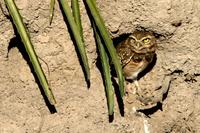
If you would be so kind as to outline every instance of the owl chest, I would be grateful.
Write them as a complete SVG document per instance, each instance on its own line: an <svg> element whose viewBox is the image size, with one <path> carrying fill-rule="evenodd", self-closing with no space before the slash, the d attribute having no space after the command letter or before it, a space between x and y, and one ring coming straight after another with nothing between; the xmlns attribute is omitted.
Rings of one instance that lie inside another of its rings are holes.
<svg viewBox="0 0 200 133"><path fill-rule="evenodd" d="M138 63L144 61L151 63L149 62L151 62L153 58L155 53L148 53L138 54L134 53L131 60Z"/></svg>
<svg viewBox="0 0 200 133"><path fill-rule="evenodd" d="M143 60L137 62L133 60L132 60L127 64L125 65L123 69L126 79L136 79L139 73L141 72L147 67L148 63L147 61L143 59Z"/></svg>
<svg viewBox="0 0 200 133"><path fill-rule="evenodd" d="M144 60L145 60L146 55L144 54L139 54L141 55L137 54L133 54L132 59L131 60L138 63Z"/></svg>
<svg viewBox="0 0 200 133"><path fill-rule="evenodd" d="M131 57L131 58L127 64L125 64L123 68L126 79L133 79L137 78L138 74L144 70L153 59L153 57L154 53L147 53L145 54L133 54Z"/></svg>

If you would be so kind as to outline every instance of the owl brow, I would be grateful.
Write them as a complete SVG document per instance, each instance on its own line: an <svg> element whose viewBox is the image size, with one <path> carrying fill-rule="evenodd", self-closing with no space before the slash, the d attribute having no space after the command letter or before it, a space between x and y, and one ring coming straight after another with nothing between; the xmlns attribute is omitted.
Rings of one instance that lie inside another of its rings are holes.
<svg viewBox="0 0 200 133"><path fill-rule="evenodd" d="M138 40L134 37L136 36L130 35L129 37L133 39Z"/></svg>
<svg viewBox="0 0 200 133"><path fill-rule="evenodd" d="M148 38L151 39L151 36L147 35L149 36L146 36L140 39L140 41L141 41Z"/></svg>

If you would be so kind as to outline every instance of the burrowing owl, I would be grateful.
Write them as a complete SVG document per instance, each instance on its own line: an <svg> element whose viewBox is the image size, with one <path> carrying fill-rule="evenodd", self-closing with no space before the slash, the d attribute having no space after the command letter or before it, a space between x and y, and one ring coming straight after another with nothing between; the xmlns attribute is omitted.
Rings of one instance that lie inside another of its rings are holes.
<svg viewBox="0 0 200 133"><path fill-rule="evenodd" d="M116 49L119 57L120 58L124 74L126 79L134 81L135 84L137 88L137 90L139 89L139 85L137 81L138 75L141 72L151 63L155 54L156 46L156 39L152 32L142 31L136 31L129 36L129 37L118 45L117 45Z"/></svg>

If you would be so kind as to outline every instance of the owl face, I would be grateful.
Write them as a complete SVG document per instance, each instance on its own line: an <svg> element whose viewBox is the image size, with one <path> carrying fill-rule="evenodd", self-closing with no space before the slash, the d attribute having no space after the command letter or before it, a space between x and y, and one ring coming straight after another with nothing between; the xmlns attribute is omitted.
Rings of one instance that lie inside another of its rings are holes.
<svg viewBox="0 0 200 133"><path fill-rule="evenodd" d="M130 35L127 40L128 41L127 43L131 48L131 50L137 53L155 52L153 51L155 51L156 41L156 39L154 35L153 34L153 33L145 31L136 31Z"/></svg>
<svg viewBox="0 0 200 133"><path fill-rule="evenodd" d="M135 31L124 41L117 45L116 49L123 68L124 74L126 78L126 79L130 79L132 80L137 79L138 74L144 70L153 60L155 54L156 48L156 39L152 32L142 31Z"/></svg>

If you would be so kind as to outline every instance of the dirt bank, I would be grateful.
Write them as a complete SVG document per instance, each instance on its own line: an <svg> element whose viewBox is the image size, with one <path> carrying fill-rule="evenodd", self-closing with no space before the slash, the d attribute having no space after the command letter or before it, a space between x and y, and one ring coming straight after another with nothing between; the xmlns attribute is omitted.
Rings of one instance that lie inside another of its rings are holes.
<svg viewBox="0 0 200 133"><path fill-rule="evenodd" d="M7 133L13 132L18 133L29 132L27 133L44 132L52 133L59 132L81 133L83 132L92 133L94 132L99 133L103 132L110 133L122 133L143 132L143 118L139 116L129 116L121 117L118 107L116 102L114 120L112 123L108 123L107 107L103 84L100 73L95 64L97 59L96 48L90 23L82 2L81 3L82 20L86 47L91 69L91 87L88 91L84 76L77 57L74 46L71 40L69 33L58 4L56 2L55 13L52 26L49 26L49 0L15 0L18 6L30 33L31 39L38 55L47 63L50 70L50 74L48 74L48 68L44 62L40 60L57 100L56 108L58 113L51 114L45 103L31 70L27 62L25 53L21 47L20 41L15 34L10 20L0 11L0 93L0 133ZM200 51L200 1L198 0L136 0L97 0L98 6L109 30L113 38L118 37L123 34L130 33L137 29L144 29L152 31L160 35L157 53L157 59L155 65L150 73L148 73L139 81L142 87L148 86L151 87L159 83L159 78L166 74L170 75L172 79L168 94L162 105L162 110L158 110L145 119L148 124L150 131L157 133L173 132L179 133L200 132L200 91L199 87L200 83L200 59L199 55ZM151 73L156 74L153 77Z"/></svg>

